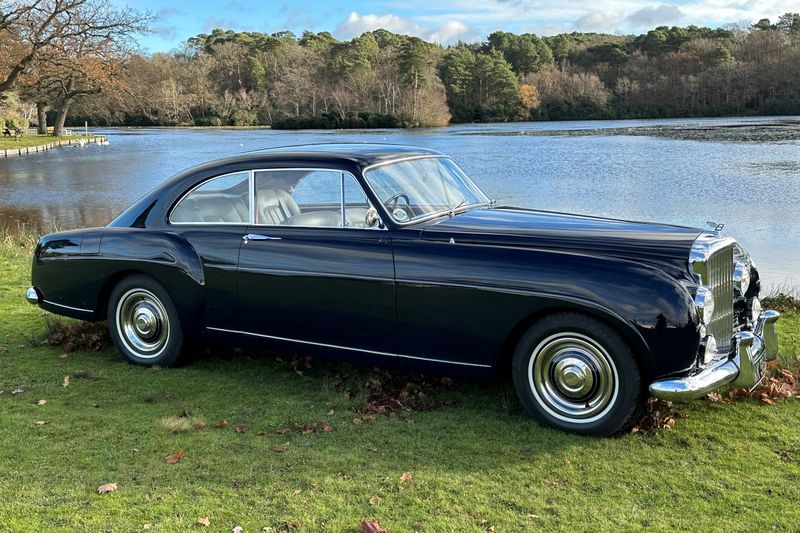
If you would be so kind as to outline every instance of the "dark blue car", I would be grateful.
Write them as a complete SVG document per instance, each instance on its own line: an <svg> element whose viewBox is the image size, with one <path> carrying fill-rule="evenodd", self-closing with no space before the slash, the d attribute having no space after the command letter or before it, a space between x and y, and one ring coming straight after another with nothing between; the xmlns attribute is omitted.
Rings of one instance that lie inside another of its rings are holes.
<svg viewBox="0 0 800 533"><path fill-rule="evenodd" d="M776 312L762 310L758 298L760 279L752 259L734 239L700 229L495 206L449 157L431 150L402 146L370 144L321 144L251 152L208 163L181 173L154 189L106 226L44 235L35 250L28 300L51 312L90 321L107 320L114 342L123 355L137 364L168 366L177 361L188 337L209 336L262 341L276 347L417 371L476 376L510 372L521 403L540 422L563 430L592 435L610 435L627 429L636 419L649 394L669 400L692 400L726 384L753 389L763 378L766 360L777 356Z"/></svg>

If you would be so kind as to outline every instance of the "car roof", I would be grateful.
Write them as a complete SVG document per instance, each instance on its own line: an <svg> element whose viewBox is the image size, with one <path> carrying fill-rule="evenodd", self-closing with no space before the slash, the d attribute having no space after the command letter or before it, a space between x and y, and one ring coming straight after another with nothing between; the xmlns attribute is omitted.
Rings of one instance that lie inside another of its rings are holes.
<svg viewBox="0 0 800 533"><path fill-rule="evenodd" d="M411 157L442 156L440 152L434 150L412 146L395 144L371 143L320 143L316 144L307 144L261 149L242 153L217 160L211 163L222 164L232 162L257 161L261 162L274 161L338 161L354 163L362 168L379 163Z"/></svg>

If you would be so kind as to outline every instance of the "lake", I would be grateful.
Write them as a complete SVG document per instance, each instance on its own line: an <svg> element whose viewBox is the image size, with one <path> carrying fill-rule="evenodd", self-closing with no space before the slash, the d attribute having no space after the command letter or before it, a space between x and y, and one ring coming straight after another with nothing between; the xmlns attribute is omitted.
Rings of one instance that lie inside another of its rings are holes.
<svg viewBox="0 0 800 533"><path fill-rule="evenodd" d="M655 136L619 134L619 128L650 126L683 127L766 124L775 118L636 120L460 125L437 129L345 131L277 131L261 129L97 129L93 132L109 136L110 145L61 148L37 154L0 160L0 225L14 228L21 224L45 229L103 225L124 208L166 178L191 165L238 152L291 144L348 141L402 143L432 148L452 155L483 190L500 204L705 227L707 220L725 224L724 233L734 236L754 255L767 287L782 285L800 286L800 141L748 142L677 140ZM564 130L594 130L591 135L563 135ZM613 129L615 134L603 134L603 129Z"/></svg>

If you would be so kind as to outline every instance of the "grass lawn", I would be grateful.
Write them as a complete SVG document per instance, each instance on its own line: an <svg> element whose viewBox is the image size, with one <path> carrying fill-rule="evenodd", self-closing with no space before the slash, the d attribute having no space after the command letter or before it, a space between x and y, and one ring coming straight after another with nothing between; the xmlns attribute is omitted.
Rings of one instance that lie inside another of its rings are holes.
<svg viewBox="0 0 800 533"><path fill-rule="evenodd" d="M741 399L729 405L702 400L689 405L673 429L600 440L570 435L539 427L522 412L508 382L457 383L430 390L430 398L455 401L457 405L429 411L382 416L356 424L363 396L343 393L369 378L370 370L313 360L310 370L290 362L292 357L222 348L201 349L189 365L167 370L141 368L124 363L111 347L95 353L73 351L62 358L63 349L42 344L46 317L22 299L29 282L30 248L0 244L0 443L0 531L185 531L229 531L237 525L247 531L359 531L363 520L376 520L390 531L646 530L757 531L798 529L800 513L800 451L800 401L776 399L774 407L755 399ZM787 364L796 366L800 341L800 317L792 314L781 319L781 353ZM333 431L302 431L296 427L321 422ZM119 487L113 493L97 494L98 486L113 482ZM167 464L165 457L183 449L186 454L175 464ZM223 430L214 426L221 418L230 422ZM207 516L210 528L196 523Z"/></svg>
<svg viewBox="0 0 800 533"><path fill-rule="evenodd" d="M0 150L7 150L38 146L60 141L77 140L82 138L87 139L92 136L78 135L67 135L59 137L54 137L49 135L29 134L24 134L20 139L16 140L5 137L0 137Z"/></svg>

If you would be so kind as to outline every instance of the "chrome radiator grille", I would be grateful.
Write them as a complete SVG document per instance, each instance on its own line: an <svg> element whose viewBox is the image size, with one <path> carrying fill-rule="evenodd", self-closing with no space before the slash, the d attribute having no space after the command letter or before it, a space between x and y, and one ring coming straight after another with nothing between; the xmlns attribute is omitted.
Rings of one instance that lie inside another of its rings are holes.
<svg viewBox="0 0 800 533"><path fill-rule="evenodd" d="M701 275L702 283L711 289L715 305L714 312L707 326L707 333L715 337L719 351L724 353L729 351L731 347L734 325L734 312L733 305L734 301L733 258L733 245L731 244L715 251L708 259L705 275Z"/></svg>

